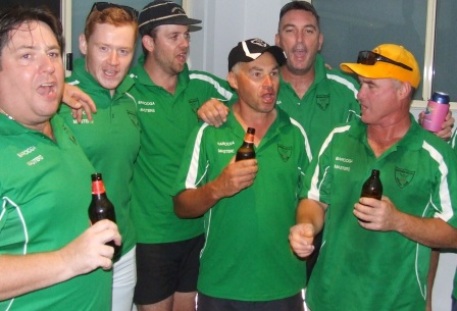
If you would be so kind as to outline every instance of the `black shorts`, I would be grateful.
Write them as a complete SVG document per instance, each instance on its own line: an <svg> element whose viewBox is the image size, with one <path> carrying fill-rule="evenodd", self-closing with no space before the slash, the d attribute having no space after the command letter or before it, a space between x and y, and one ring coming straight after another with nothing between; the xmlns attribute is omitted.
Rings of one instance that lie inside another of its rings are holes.
<svg viewBox="0 0 457 311"><path fill-rule="evenodd" d="M141 305L145 305L157 303L171 296L176 292L183 292L183 293L196 291L197 280L199 269L199 256L204 243L204 235L188 240L170 243L150 244L137 244L136 250L137 268L137 282L134 295L134 303Z"/></svg>
<svg viewBox="0 0 457 311"><path fill-rule="evenodd" d="M276 300L261 302L252 302L224 299L207 296L199 292L198 295L198 302L197 311L230 311L234 310L241 311L304 311L304 302L301 292L295 295L287 298Z"/></svg>

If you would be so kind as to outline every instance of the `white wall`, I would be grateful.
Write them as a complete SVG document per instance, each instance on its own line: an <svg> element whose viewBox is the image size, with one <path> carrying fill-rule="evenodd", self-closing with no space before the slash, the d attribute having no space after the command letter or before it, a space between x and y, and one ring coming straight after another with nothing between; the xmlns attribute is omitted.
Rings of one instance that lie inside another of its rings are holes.
<svg viewBox="0 0 457 311"><path fill-rule="evenodd" d="M202 19L203 30L192 33L191 55L190 56L192 68L211 72L221 77L225 77L227 73L227 57L230 49L236 45L239 41L255 37L259 37L270 44L274 44L274 36L276 32L280 8L289 0L233 0L229 1L223 0L188 0L184 2L189 16Z"/></svg>
<svg viewBox="0 0 457 311"><path fill-rule="evenodd" d="M230 49L240 41L253 37L259 37L271 44L274 44L274 36L276 32L280 9L288 0L198 0L184 0L184 6L189 16L203 20L203 29L197 32L192 33L192 39L190 60L192 68L211 72L221 77L225 77L227 73L227 57ZM450 310L453 279L457 261L456 254L442 254L439 266L433 294L433 311L446 311ZM422 108L413 108L412 112L416 117ZM454 118L457 118L457 114L454 110Z"/></svg>

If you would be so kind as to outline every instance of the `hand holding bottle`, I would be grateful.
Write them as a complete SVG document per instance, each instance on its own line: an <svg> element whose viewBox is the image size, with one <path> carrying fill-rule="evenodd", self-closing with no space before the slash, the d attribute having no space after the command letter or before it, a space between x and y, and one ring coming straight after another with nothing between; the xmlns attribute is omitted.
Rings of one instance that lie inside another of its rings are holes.
<svg viewBox="0 0 457 311"><path fill-rule="evenodd" d="M383 188L382 184L380 180L380 171L375 169L373 169L371 174L369 178L365 181L362 187L361 192L360 198L372 198L377 200L381 200L382 196ZM363 218L357 217L360 222L366 222L368 221Z"/></svg>
<svg viewBox="0 0 457 311"><path fill-rule="evenodd" d="M68 276L71 277L89 272L100 267L104 269L110 269L112 266L112 259L114 255L114 248L105 244L110 241L112 241L117 245L121 245L121 237L116 224L108 220L103 220L96 223L90 227L74 240L58 251L57 253L66 264L68 268Z"/></svg>
<svg viewBox="0 0 457 311"><path fill-rule="evenodd" d="M106 219L110 220L116 224L116 219L114 206L108 198L106 192L101 173L96 173L91 175L92 183L92 199L88 209L88 212L91 223L94 224L99 221ZM120 246L115 244L112 240L106 243L114 248L115 254L114 256L118 256L120 252Z"/></svg>
<svg viewBox="0 0 457 311"><path fill-rule="evenodd" d="M212 182L213 192L215 197L219 199L231 196L252 185L255 179L258 170L257 161L256 159L251 159L240 161L235 161L235 156L230 162L223 170L219 176Z"/></svg>
<svg viewBox="0 0 457 311"><path fill-rule="evenodd" d="M398 231L398 228L401 224L402 218L405 214L399 211L387 196L383 196L381 200L365 197L360 199L354 206L353 214L360 220L359 223L364 229L379 231Z"/></svg>
<svg viewBox="0 0 457 311"><path fill-rule="evenodd" d="M359 224L367 230L386 231L396 230L403 213L399 212L389 198L383 196L383 187L380 178L380 171L373 169L371 175L362 186L361 197L354 207L354 214L359 221Z"/></svg>

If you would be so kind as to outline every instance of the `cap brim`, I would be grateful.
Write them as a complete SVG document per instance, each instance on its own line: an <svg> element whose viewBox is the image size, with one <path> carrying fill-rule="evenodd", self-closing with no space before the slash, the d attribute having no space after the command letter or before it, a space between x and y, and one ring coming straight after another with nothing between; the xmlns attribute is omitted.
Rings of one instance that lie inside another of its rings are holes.
<svg viewBox="0 0 457 311"><path fill-rule="evenodd" d="M344 72L357 75L363 77L371 79L391 79L391 78L410 83L414 88L417 88L420 82L420 77L415 77L413 72L408 71L398 66L385 62L379 61L372 65L368 65L357 63L340 63L340 69Z"/></svg>
<svg viewBox="0 0 457 311"><path fill-rule="evenodd" d="M344 72L357 75L368 78L389 78L391 75L391 70L393 65L388 63L382 62L378 62L373 65L368 65L357 63L344 63L340 64L340 69Z"/></svg>

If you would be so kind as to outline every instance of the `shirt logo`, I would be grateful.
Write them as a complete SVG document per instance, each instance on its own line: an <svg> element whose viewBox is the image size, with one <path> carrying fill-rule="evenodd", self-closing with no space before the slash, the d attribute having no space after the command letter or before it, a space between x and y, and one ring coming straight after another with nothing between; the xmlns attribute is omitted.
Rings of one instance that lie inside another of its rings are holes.
<svg viewBox="0 0 457 311"><path fill-rule="evenodd" d="M395 167L395 180L398 186L403 189L404 188L410 184L414 177L415 173L416 172L403 168Z"/></svg>
<svg viewBox="0 0 457 311"><path fill-rule="evenodd" d="M220 146L232 146L236 143L233 141L229 141L231 142L217 142L217 145Z"/></svg>
<svg viewBox="0 0 457 311"><path fill-rule="evenodd" d="M217 142L218 149L217 147L217 152L223 154L233 154L235 153L235 149L233 148L235 144L235 142L233 141L221 141Z"/></svg>
<svg viewBox="0 0 457 311"><path fill-rule="evenodd" d="M36 150L36 146L32 146L18 153L17 154L18 157L21 158L35 151Z"/></svg>
<svg viewBox="0 0 457 311"><path fill-rule="evenodd" d="M277 146L277 150L280 157L284 162L287 162L290 158L292 154L293 148L292 146L286 146L279 144Z"/></svg>
<svg viewBox="0 0 457 311"><path fill-rule="evenodd" d="M316 95L316 100L317 104L321 109L321 110L325 111L328 107L330 103L330 96L328 95L318 95L317 97Z"/></svg>
<svg viewBox="0 0 457 311"><path fill-rule="evenodd" d="M29 158L31 157L25 157L31 154L37 150L37 147L35 146L31 146L22 151L21 151L16 155L20 158L24 158L23 157ZM45 159L44 158L43 156L39 154L38 156L30 155L34 157L32 159L27 161L26 164L29 166L33 166Z"/></svg>
<svg viewBox="0 0 457 311"><path fill-rule="evenodd" d="M75 119L73 119L73 124L92 124L94 123L93 119L92 121L89 120L85 111L82 111L81 121L79 122Z"/></svg>
<svg viewBox="0 0 457 311"><path fill-rule="evenodd" d="M150 113L155 113L155 108L152 107L156 105L154 101L150 102L146 101L140 101L139 99L138 103L139 107L139 112ZM142 107L142 106L146 106L146 107ZM146 108L147 106L149 108Z"/></svg>
<svg viewBox="0 0 457 311"><path fill-rule="evenodd" d="M349 172L351 171L351 169L350 165L353 163L353 159L336 156L335 159L334 169Z"/></svg>
<svg viewBox="0 0 457 311"><path fill-rule="evenodd" d="M38 155L38 156L27 162L27 165L31 166L35 165L41 161L45 159L44 158L42 155Z"/></svg>

